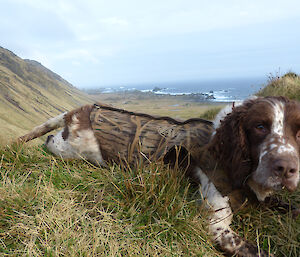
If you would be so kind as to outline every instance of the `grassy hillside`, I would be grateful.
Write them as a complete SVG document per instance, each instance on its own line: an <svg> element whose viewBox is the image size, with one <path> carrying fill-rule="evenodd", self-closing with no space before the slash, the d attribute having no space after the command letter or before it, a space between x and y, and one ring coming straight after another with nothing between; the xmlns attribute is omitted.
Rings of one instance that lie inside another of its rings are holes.
<svg viewBox="0 0 300 257"><path fill-rule="evenodd" d="M6 138L22 134L41 122L62 112L73 109L78 106L89 102L93 102L89 97L74 87L66 81L37 62L29 60L24 60L17 56L13 53L5 49L0 47L0 126L1 136L5 135L5 140Z"/></svg>
<svg viewBox="0 0 300 257"><path fill-rule="evenodd" d="M285 96L291 99L299 100L300 102L300 76L292 72L289 72L282 76L274 75L270 75L268 83L256 94L259 96Z"/></svg>

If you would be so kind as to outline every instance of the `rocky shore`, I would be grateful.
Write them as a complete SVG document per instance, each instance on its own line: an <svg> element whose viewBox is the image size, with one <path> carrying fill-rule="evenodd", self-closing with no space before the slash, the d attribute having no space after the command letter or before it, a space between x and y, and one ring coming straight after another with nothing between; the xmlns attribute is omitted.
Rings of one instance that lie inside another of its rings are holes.
<svg viewBox="0 0 300 257"><path fill-rule="evenodd" d="M114 98L118 99L123 98L128 98L132 99L133 98L137 100L154 99L176 99L180 101L197 102L205 102L210 101L216 99L214 96L213 91L209 93L201 93L179 94L174 94L164 93L160 90L156 90L156 88L155 87L152 91L148 91L144 92L139 90L128 90L111 92L109 93L101 92L98 90L86 90L85 92L91 95L95 96L106 95L106 97L104 97L112 100Z"/></svg>

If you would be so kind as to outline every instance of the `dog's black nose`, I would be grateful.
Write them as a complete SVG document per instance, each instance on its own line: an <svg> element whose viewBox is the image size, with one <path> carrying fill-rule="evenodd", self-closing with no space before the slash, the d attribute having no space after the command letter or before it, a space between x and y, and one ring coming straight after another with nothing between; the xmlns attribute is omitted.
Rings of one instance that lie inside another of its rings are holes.
<svg viewBox="0 0 300 257"><path fill-rule="evenodd" d="M46 146L48 144L50 140L54 137L53 135L49 135L47 138L46 142Z"/></svg>

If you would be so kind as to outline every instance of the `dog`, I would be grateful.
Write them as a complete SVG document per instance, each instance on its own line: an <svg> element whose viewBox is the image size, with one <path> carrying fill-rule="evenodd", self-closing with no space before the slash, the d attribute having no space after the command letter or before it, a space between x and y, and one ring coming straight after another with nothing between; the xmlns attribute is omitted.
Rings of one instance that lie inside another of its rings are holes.
<svg viewBox="0 0 300 257"><path fill-rule="evenodd" d="M186 171L187 176L200 185L201 194L206 200L206 205L210 210L208 227L212 240L224 251L229 255L242 256L269 256L269 254L258 248L255 244L246 241L233 231L230 227L234 210L238 209L249 199L250 203L259 202L271 207L283 207L287 209L291 208L295 216L300 213L299 209L292 207L272 197L274 193L285 188L290 191L296 191L299 181L300 123L300 103L283 97L266 97L246 100L242 103L227 109L217 116L215 123L201 119L192 119L185 121L180 121L167 117L159 117L126 111L102 104L88 105L60 115L47 121L19 139L26 142L60 127L65 127L55 135L48 136L45 146L53 153L64 158L83 158L100 165L105 165L111 161L121 163L125 161L130 164L142 161L162 161L170 163L180 162Z"/></svg>

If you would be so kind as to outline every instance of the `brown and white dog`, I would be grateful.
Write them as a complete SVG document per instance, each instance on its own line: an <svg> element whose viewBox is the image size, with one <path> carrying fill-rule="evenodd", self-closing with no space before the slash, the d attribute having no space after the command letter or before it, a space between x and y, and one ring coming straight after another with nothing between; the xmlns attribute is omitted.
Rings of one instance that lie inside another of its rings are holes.
<svg viewBox="0 0 300 257"><path fill-rule="evenodd" d="M259 250L257 246L244 240L230 228L234 209L239 208L247 198L255 197L255 201L280 207L292 208L294 214L299 214L299 209L287 206L279 201L272 200L273 193L284 188L290 191L296 191L299 181L300 123L300 103L281 97L267 97L247 100L241 104L232 108L228 114L223 116L220 122L220 115L215 122L215 128L209 121L194 119L182 122L167 118L129 112L103 105L89 105L49 120L26 135L20 138L23 141L28 141L59 127L65 127L57 135L48 137L46 145L51 152L64 158L85 158L95 163L102 165L111 160L118 162L124 159L135 162L143 158L147 160L170 160L174 154L174 147L180 147L189 157L189 168L187 174L195 181L199 183L201 194L206 198L207 207L211 209L208 228L212 238L227 254L241 256L269 256L264 250Z"/></svg>

